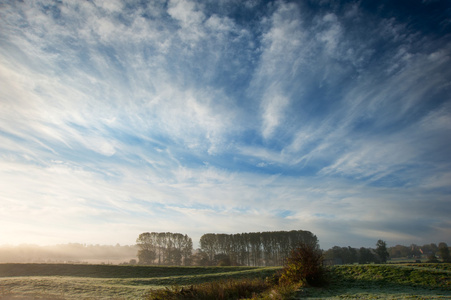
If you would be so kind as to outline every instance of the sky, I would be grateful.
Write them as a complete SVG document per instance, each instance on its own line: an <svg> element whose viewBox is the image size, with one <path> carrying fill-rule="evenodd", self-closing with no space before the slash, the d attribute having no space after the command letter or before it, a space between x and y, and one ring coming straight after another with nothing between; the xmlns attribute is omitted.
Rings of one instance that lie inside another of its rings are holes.
<svg viewBox="0 0 451 300"><path fill-rule="evenodd" d="M447 0L371 1L336 1L183 0L37 1L0 1L0 244L29 244L48 245L74 242L92 244L133 244L141 232L177 232L190 235L196 247L201 234L299 230L309 230L317 236L323 250L333 246L374 247L378 238L387 242L388 246L451 242L451 5Z"/></svg>

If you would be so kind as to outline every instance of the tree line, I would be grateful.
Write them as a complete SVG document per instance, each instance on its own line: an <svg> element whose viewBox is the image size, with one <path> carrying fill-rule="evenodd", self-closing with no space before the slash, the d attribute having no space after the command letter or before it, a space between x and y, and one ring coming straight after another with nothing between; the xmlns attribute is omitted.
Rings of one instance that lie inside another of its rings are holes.
<svg viewBox="0 0 451 300"><path fill-rule="evenodd" d="M137 241L139 264L152 265L189 265L212 266L220 265L224 266L231 265L256 266L282 266L293 249L297 247L300 243L314 245L318 244L318 238L309 231L297 230L290 231L256 232L231 234L222 234L208 233L201 236L199 243L200 248L193 252L193 243L191 238L185 234L165 232L146 232L139 235ZM433 244L402 246L387 247L386 241L378 240L375 248L358 248L334 246L326 251L322 251L325 264L349 264L358 263L362 264L375 263L385 263L388 259L401 257L414 258L427 257L429 262L436 262L440 259L446 262L451 262L450 252L446 243Z"/></svg>
<svg viewBox="0 0 451 300"><path fill-rule="evenodd" d="M140 264L189 265L234 265L257 266L281 266L292 250L300 243L316 245L318 242L318 238L309 231L297 230L291 231L257 232L248 233L228 234L220 234L208 233L203 235L200 239L200 248L194 254L192 240L187 235L183 235L179 233L141 233L136 241L139 248L138 257Z"/></svg>
<svg viewBox="0 0 451 300"><path fill-rule="evenodd" d="M328 250L323 253L324 257L326 263L331 264L350 264L357 263L361 264L376 263L385 263L389 257L389 253L387 247L386 242L382 240L378 240L376 244L376 249L362 247L358 249L350 247L343 247L335 246Z"/></svg>
<svg viewBox="0 0 451 300"><path fill-rule="evenodd" d="M357 263L361 264L374 263L385 263L389 257L392 258L406 258L415 259L426 258L428 262L439 262L440 260L444 262L451 262L451 257L449 248L446 243L442 242L437 245L433 243L420 246L413 244L409 246L397 245L393 247L387 247L385 241L379 240L376 245L376 249L361 247L362 248L342 247L336 246L324 252L325 263L334 264L350 264Z"/></svg>
<svg viewBox="0 0 451 300"><path fill-rule="evenodd" d="M450 251L448 245L444 242L440 242L438 245L434 243L426 244L422 245L411 244L410 246L398 245L389 248L388 250L391 258L401 258L399 257L415 258L426 257L430 261L435 261L439 259L446 262L451 262L451 258Z"/></svg>
<svg viewBox="0 0 451 300"><path fill-rule="evenodd" d="M318 241L317 237L308 231L296 230L291 231L257 232L250 233L228 234L215 234L211 233L203 235L200 240L200 249L207 254L209 264L215 264L241 265L252 266L281 266L292 250L301 242L309 244L316 244Z"/></svg>

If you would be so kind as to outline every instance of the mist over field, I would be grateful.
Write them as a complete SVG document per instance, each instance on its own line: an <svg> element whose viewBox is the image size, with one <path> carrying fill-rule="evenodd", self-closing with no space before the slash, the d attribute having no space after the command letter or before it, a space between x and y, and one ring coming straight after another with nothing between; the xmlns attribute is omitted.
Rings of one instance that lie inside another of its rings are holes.
<svg viewBox="0 0 451 300"><path fill-rule="evenodd" d="M90 245L73 243L71 244L53 245L49 246L25 245L8 246L4 245L0 246L0 263L85 263L94 264L116 264L125 263L129 264L132 259L137 260L137 253L138 249L135 245L131 246L122 246L118 244L114 246L110 245Z"/></svg>

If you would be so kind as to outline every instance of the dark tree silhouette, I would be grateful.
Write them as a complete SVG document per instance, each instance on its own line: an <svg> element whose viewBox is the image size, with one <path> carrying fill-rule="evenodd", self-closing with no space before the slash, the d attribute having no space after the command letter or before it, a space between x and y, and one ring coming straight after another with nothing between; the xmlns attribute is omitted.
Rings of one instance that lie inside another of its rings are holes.
<svg viewBox="0 0 451 300"><path fill-rule="evenodd" d="M381 262L382 263L386 263L387 259L388 259L389 255L386 244L386 242L382 240L378 240L376 244L376 253L378 256Z"/></svg>
<svg viewBox="0 0 451 300"><path fill-rule="evenodd" d="M186 235L178 233L163 232L161 233L153 232L151 233L147 232L139 235L136 242L139 248L138 252L138 256L140 264L149 264L180 265L184 264L188 266L191 262L191 258L193 247L192 239Z"/></svg>
<svg viewBox="0 0 451 300"><path fill-rule="evenodd" d="M215 234L211 233L205 234L200 238L200 245L201 251L207 255L210 265L219 264L218 257L222 257L222 261L235 265L262 266L279 266L283 265L285 259L290 255L290 251L296 247L300 242L311 243L317 243L317 237L308 231L296 230L291 231L259 232L234 234ZM223 259L227 256L227 260Z"/></svg>
<svg viewBox="0 0 451 300"><path fill-rule="evenodd" d="M444 263L445 262L451 262L451 257L449 249L446 243L442 242L440 242L438 248L438 252L440 256Z"/></svg>

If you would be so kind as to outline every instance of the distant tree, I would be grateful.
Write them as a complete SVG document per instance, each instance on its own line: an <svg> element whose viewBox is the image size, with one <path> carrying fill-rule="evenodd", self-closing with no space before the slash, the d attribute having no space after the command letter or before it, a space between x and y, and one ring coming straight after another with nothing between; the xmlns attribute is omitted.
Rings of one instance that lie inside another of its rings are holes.
<svg viewBox="0 0 451 300"><path fill-rule="evenodd" d="M138 256L139 262L141 264L151 264L156 257L156 250L155 245L152 238L152 234L148 232L140 234L136 241L137 245L139 248L137 256Z"/></svg>
<svg viewBox="0 0 451 300"><path fill-rule="evenodd" d="M345 247L334 246L334 247L326 251L324 255L325 258L334 262L332 263L345 264L350 264L359 262L359 250L355 248L349 247L351 246Z"/></svg>
<svg viewBox="0 0 451 300"><path fill-rule="evenodd" d="M390 257L395 258L408 257L410 254L411 256L411 251L409 247L407 246L401 245L397 245L393 247L391 247L388 249Z"/></svg>
<svg viewBox="0 0 451 300"><path fill-rule="evenodd" d="M430 250L434 253L438 251L438 247L435 243L431 243L429 247L430 247Z"/></svg>
<svg viewBox="0 0 451 300"><path fill-rule="evenodd" d="M411 244L410 247L410 256L414 258L419 258L421 255L420 246L419 246L415 244Z"/></svg>
<svg viewBox="0 0 451 300"><path fill-rule="evenodd" d="M220 266L231 266L232 264L232 263L229 256L225 254L216 254L214 260L215 265Z"/></svg>
<svg viewBox="0 0 451 300"><path fill-rule="evenodd" d="M440 242L438 248L438 252L440 256L444 263L445 262L451 262L451 257L449 249L446 243L442 242Z"/></svg>
<svg viewBox="0 0 451 300"><path fill-rule="evenodd" d="M428 257L428 258L427 262L430 263L437 263L439 262L437 258L434 254L430 254Z"/></svg>
<svg viewBox="0 0 451 300"><path fill-rule="evenodd" d="M191 265L192 261L191 258L193 250L193 243L191 238L186 235L183 238L183 242L182 244L181 251L183 259L184 265L187 266Z"/></svg>
<svg viewBox="0 0 451 300"><path fill-rule="evenodd" d="M359 251L359 264L366 264L374 262L377 260L371 249L361 247Z"/></svg>
<svg viewBox="0 0 451 300"><path fill-rule="evenodd" d="M382 263L386 263L387 260L389 256L389 254L387 250L386 242L382 240L378 240L376 244L376 253Z"/></svg>
<svg viewBox="0 0 451 300"><path fill-rule="evenodd" d="M187 235L183 235L179 233L161 232L153 232L151 233L147 232L139 235L138 239L136 240L138 248L138 257L141 264L152 264L156 262L159 264L174 265L181 265L183 262L186 266L191 263L192 245L192 240Z"/></svg>
<svg viewBox="0 0 451 300"><path fill-rule="evenodd" d="M346 253L346 260L345 258L346 263L350 263L350 264L358 262L359 258L358 251L356 248L353 248L349 246L348 247L345 253Z"/></svg>
<svg viewBox="0 0 451 300"><path fill-rule="evenodd" d="M436 253L438 249L437 245L436 245L432 243L430 244L424 244L421 248L422 254L425 255L429 255L431 253Z"/></svg>
<svg viewBox="0 0 451 300"><path fill-rule="evenodd" d="M138 255L139 263L147 265L152 264L156 257L156 252L152 250L140 249L142 250L138 250Z"/></svg>
<svg viewBox="0 0 451 300"><path fill-rule="evenodd" d="M215 254L217 253L217 242L216 235L212 233L209 233L202 235L200 239L200 246L203 253L207 254L208 260L211 262L213 262Z"/></svg>
<svg viewBox="0 0 451 300"><path fill-rule="evenodd" d="M329 264L334 264L336 259L339 258L335 255L335 251L334 248L336 249L336 248L340 249L339 248L338 246L333 246L335 247L329 249L323 253L323 257L325 261L329 261L331 263Z"/></svg>
<svg viewBox="0 0 451 300"><path fill-rule="evenodd" d="M208 257L208 254L198 249L191 257L193 266L194 265L201 266L208 266L210 263L210 261Z"/></svg>

